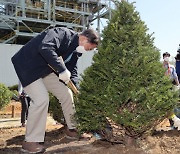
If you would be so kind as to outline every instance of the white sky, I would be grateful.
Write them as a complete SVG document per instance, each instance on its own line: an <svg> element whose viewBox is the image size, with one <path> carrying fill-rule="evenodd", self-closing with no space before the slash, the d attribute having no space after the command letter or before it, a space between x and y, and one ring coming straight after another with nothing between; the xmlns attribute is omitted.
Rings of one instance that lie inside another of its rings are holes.
<svg viewBox="0 0 180 154"><path fill-rule="evenodd" d="M149 29L148 33L150 34L154 33L153 37L155 38L154 43L155 46L160 50L161 54L161 60L162 58L162 53L166 52L170 53L172 58L175 57L178 47L180 43L180 0L127 0L130 2L135 2L134 6L136 7L136 12L137 10L140 14L141 20L143 20ZM101 21L101 28L106 25L104 21Z"/></svg>
<svg viewBox="0 0 180 154"><path fill-rule="evenodd" d="M172 57L175 57L177 50L178 47L180 43L180 0L127 0L130 2L136 2L134 5L136 6L136 10L140 13L141 19L146 22L145 23L149 29L149 33L155 32L154 33L155 40L154 42L155 46L161 50L161 56L162 58L162 53L166 52L170 53Z"/></svg>

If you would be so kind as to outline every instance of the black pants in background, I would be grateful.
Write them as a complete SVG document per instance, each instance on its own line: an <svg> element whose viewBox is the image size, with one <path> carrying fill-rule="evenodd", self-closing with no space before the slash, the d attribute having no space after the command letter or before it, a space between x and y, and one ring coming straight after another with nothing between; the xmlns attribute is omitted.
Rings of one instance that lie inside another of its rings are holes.
<svg viewBox="0 0 180 154"><path fill-rule="evenodd" d="M21 123L25 123L26 119L27 121L28 113L28 109L30 105L30 101L31 101L30 97L22 96L20 96L21 108Z"/></svg>

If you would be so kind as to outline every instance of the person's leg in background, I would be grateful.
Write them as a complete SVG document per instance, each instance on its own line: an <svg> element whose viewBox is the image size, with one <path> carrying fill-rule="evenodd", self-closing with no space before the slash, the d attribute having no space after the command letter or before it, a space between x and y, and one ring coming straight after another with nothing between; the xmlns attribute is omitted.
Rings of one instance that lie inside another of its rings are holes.
<svg viewBox="0 0 180 154"><path fill-rule="evenodd" d="M24 127L25 127L26 116L27 104L26 106L25 96L20 96L21 108L21 126Z"/></svg>
<svg viewBox="0 0 180 154"><path fill-rule="evenodd" d="M172 130L176 129L174 127L174 122L171 117L170 119L169 117L169 123Z"/></svg>
<svg viewBox="0 0 180 154"><path fill-rule="evenodd" d="M28 111L30 104L31 99L30 98L29 96L26 96L26 104L27 108L26 113L26 121L28 117Z"/></svg>

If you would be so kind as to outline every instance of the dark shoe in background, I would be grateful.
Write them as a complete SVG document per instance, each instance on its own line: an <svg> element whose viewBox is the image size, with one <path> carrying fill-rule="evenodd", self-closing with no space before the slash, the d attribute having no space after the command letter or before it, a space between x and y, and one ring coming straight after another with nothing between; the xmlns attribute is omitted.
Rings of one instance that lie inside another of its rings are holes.
<svg viewBox="0 0 180 154"><path fill-rule="evenodd" d="M21 127L25 127L27 125L24 123L22 123Z"/></svg>
<svg viewBox="0 0 180 154"><path fill-rule="evenodd" d="M46 150L43 145L38 144L40 143L34 142L27 142L25 140L22 144L22 147L21 152L28 153L32 153L30 154L37 153L44 153Z"/></svg>

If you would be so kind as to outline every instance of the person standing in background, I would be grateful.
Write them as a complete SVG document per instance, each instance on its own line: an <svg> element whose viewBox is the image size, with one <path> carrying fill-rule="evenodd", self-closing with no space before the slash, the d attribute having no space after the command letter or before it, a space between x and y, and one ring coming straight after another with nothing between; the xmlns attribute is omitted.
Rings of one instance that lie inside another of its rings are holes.
<svg viewBox="0 0 180 154"><path fill-rule="evenodd" d="M166 52L164 53L163 54L163 60L164 60L163 62L163 66L166 70L165 74L167 77L168 75L171 80L173 85L175 85L178 87L175 89L179 90L179 82L175 67L169 63L170 53ZM171 129L176 129L177 123L179 123L180 121L180 119L173 113L171 117L170 116L169 121Z"/></svg>
<svg viewBox="0 0 180 154"><path fill-rule="evenodd" d="M170 77L170 79L171 79L173 84L177 86L179 86L179 82L175 67L169 63L170 53L166 52L164 53L163 54L163 58L164 62L163 60L163 66L166 70L165 75Z"/></svg>
<svg viewBox="0 0 180 154"><path fill-rule="evenodd" d="M179 47L177 51L177 53L175 57L176 63L176 72L179 80L180 82L180 44Z"/></svg>
<svg viewBox="0 0 180 154"><path fill-rule="evenodd" d="M24 92L21 82L19 81L18 87L19 99L21 103L21 126L24 127L25 127L26 122L28 115L28 109L30 105L30 101L31 101L30 97Z"/></svg>

